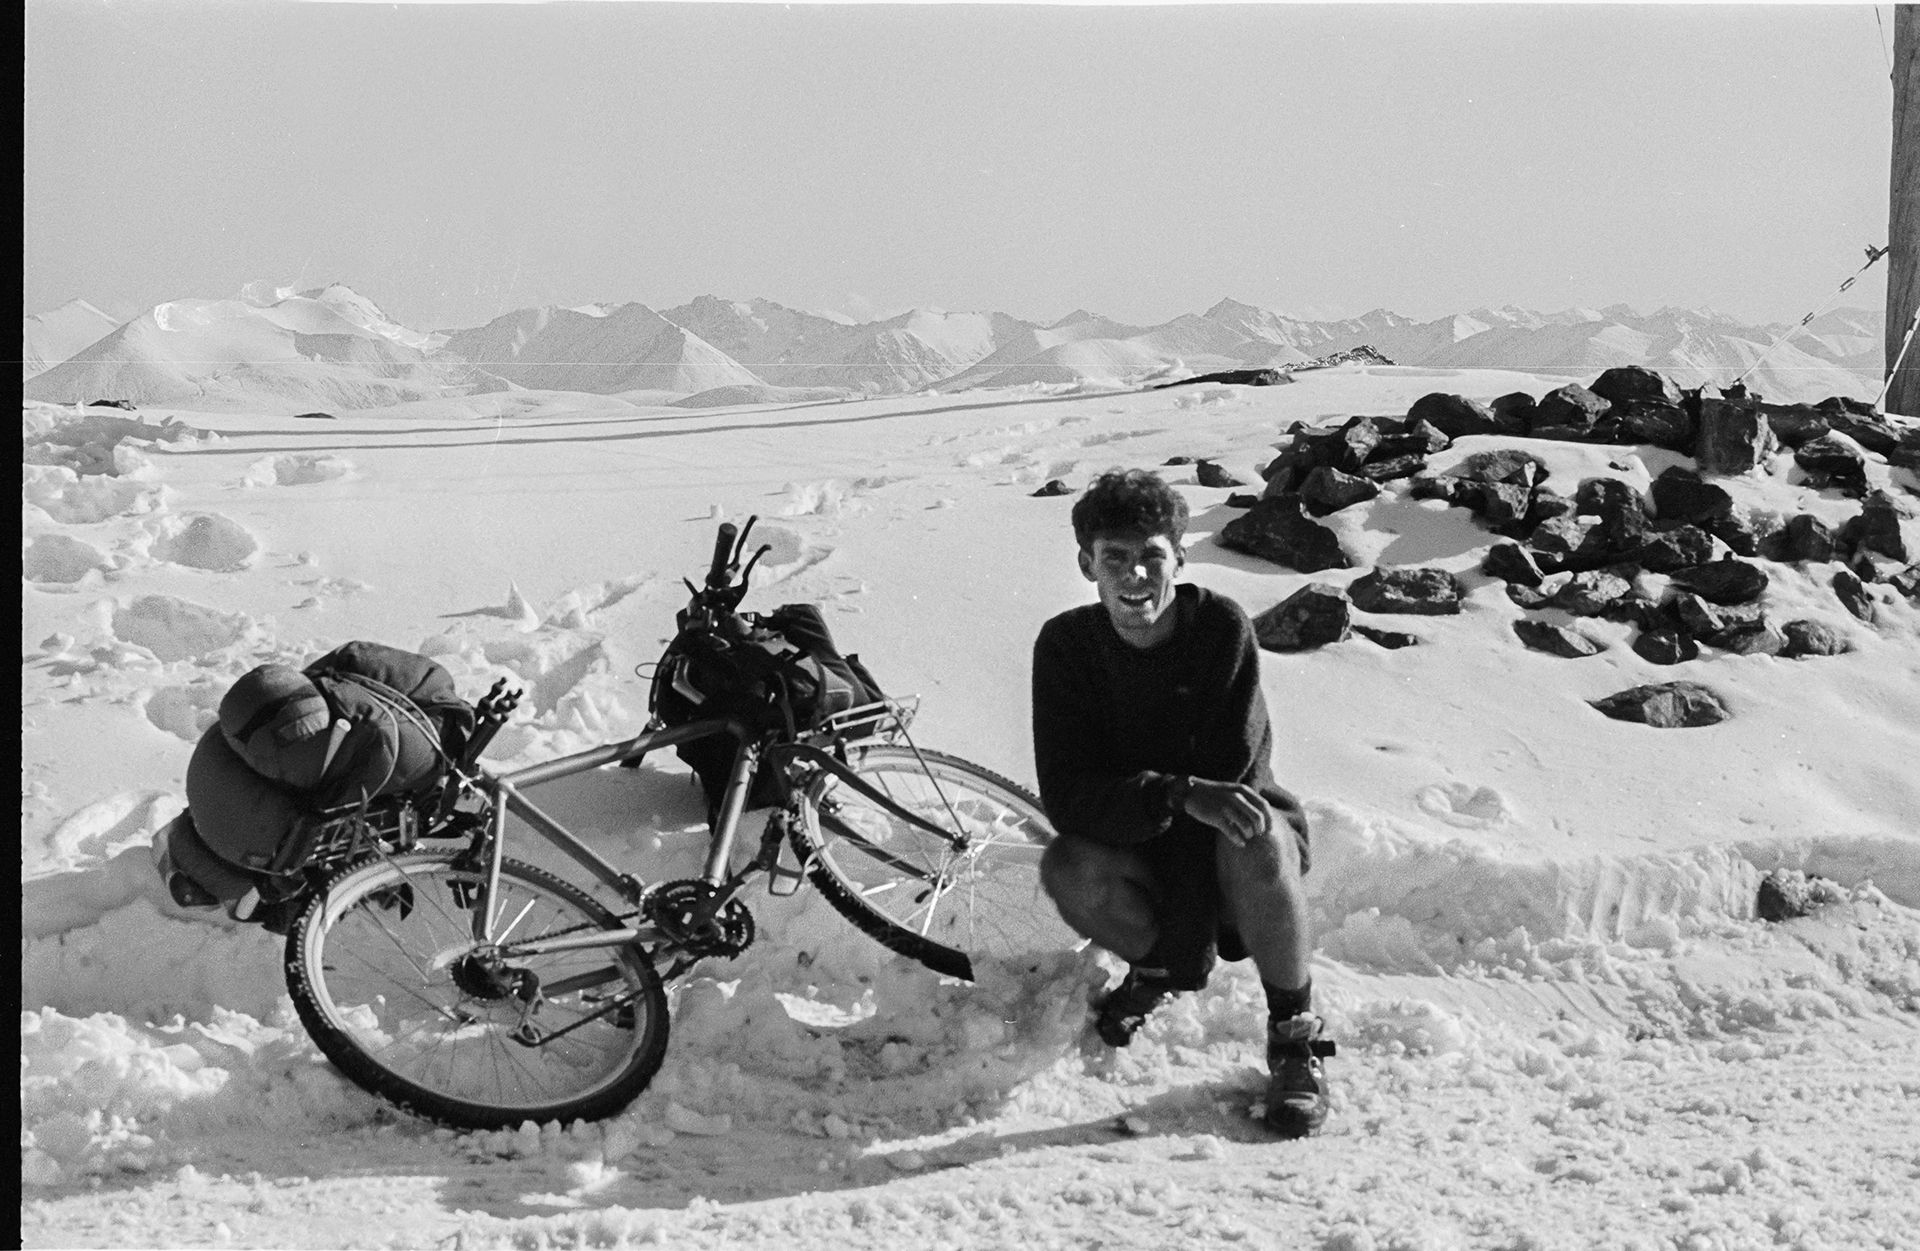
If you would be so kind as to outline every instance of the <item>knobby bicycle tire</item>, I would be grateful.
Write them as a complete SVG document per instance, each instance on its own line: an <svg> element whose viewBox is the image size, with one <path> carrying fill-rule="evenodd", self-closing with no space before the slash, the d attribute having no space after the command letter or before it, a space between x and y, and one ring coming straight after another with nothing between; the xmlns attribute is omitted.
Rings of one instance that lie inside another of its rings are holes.
<svg viewBox="0 0 1920 1251"><path fill-rule="evenodd" d="M793 824L789 838L815 886L835 909L875 940L944 974L974 981L976 959L1019 960L1073 949L1083 941L1063 923L1040 885L1040 855L1053 836L1038 799L1016 783L962 758L934 750L880 745L857 750L849 762L859 776L909 811L942 828L966 836L958 847L911 826L824 772L809 785L804 821Z"/></svg>
<svg viewBox="0 0 1920 1251"><path fill-rule="evenodd" d="M508 858L502 863L498 938L510 954L491 966L475 955L472 928L486 893L486 872L462 866L453 850L365 858L339 872L306 908L287 937L286 982L300 1018L321 1051L357 1085L417 1115L460 1128L493 1129L534 1122L605 1118L625 1108L648 1085L663 1061L670 1029L665 989L647 954L635 944L515 957L510 943L572 930L621 928L614 915L584 891L541 869ZM537 1046L513 1039L527 999L538 1003L531 1019L550 1035L572 1024L579 1028Z"/></svg>

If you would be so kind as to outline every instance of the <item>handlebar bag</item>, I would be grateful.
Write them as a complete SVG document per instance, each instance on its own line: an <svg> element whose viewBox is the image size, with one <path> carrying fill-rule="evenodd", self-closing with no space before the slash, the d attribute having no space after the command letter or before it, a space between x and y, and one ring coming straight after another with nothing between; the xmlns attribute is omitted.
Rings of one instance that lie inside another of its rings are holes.
<svg viewBox="0 0 1920 1251"><path fill-rule="evenodd" d="M654 714L670 726L709 716L737 716L756 729L790 728L794 733L812 729L833 714L884 698L884 694L857 656L841 655L817 605L789 604L757 617L737 613L716 632L684 630L670 646L656 674L650 701ZM710 820L717 812L736 752L733 742L715 736L675 746L676 753L696 772L709 801ZM783 802L782 780L768 771L757 777L748 804L760 808Z"/></svg>

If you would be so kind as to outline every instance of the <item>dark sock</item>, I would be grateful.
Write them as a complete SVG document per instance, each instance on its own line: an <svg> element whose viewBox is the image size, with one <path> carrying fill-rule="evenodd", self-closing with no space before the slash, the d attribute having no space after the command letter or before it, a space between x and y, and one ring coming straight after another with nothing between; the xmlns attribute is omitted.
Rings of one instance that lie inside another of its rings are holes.
<svg viewBox="0 0 1920 1251"><path fill-rule="evenodd" d="M1270 1022L1278 1022L1304 1015L1310 1010L1312 984L1310 979L1297 989L1280 988L1263 980L1262 985L1268 1005Z"/></svg>

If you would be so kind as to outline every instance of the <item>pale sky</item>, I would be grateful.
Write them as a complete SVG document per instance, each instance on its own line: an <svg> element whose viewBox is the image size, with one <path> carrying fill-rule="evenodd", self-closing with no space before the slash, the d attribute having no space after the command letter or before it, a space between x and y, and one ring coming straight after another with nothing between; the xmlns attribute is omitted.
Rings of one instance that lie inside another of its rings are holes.
<svg viewBox="0 0 1920 1251"><path fill-rule="evenodd" d="M663 309L705 293L867 318L923 305L1052 321L1079 306L1133 323L1158 323L1229 297L1294 315L1349 316L1380 306L1424 319L1481 306L1707 305L1750 319L1793 321L1820 304L1886 237L1891 95L1882 33L1872 6L1357 5L1099 6L572 4L386 5L177 0L27 0L24 312L43 311L76 296L126 314L175 297L228 297L252 280L307 288L342 281L418 330L477 325L516 307L632 300ZM1881 307L1884 261L1837 303Z"/></svg>

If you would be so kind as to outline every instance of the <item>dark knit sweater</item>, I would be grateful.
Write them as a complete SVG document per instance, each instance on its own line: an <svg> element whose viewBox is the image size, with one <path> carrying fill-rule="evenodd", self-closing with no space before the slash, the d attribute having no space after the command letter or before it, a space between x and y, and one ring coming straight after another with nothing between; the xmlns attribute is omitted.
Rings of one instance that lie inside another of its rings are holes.
<svg viewBox="0 0 1920 1251"><path fill-rule="evenodd" d="M1174 774L1248 784L1278 799L1270 764L1272 729L1259 684L1256 642L1248 616L1234 601L1191 583L1176 587L1174 634L1160 645L1142 651L1125 642L1114 629L1104 607L1097 603L1069 610L1046 622L1035 642L1032 679L1034 744L1041 799L1058 832L1122 846L1146 843L1178 826L1198 826L1191 817L1169 818L1164 789Z"/></svg>

